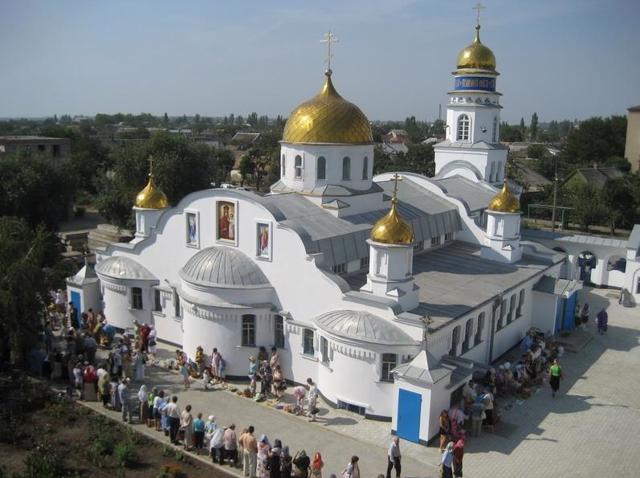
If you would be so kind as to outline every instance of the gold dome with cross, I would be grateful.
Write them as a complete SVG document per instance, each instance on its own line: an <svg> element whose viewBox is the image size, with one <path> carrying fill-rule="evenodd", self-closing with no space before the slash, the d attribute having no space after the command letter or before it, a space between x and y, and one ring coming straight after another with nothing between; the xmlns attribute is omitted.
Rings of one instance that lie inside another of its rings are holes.
<svg viewBox="0 0 640 478"><path fill-rule="evenodd" d="M369 144L374 142L369 121L360 108L346 100L337 92L332 82L332 71L330 67L331 56L331 44L337 41L330 31L325 36L324 42L328 44L327 66L325 82L320 92L314 97L298 106L290 115L285 126L282 142L286 143L303 144Z"/></svg>
<svg viewBox="0 0 640 478"><path fill-rule="evenodd" d="M170 205L166 195L155 183L153 172L153 157L149 158L150 167L149 178L146 185L137 195L135 200L134 207L145 209L164 209L170 207Z"/></svg>
<svg viewBox="0 0 640 478"><path fill-rule="evenodd" d="M476 34L473 42L459 53L457 60L457 69L472 69L489 70L495 73L496 67L496 59L494 53L488 47L481 43L480 38L480 10L486 8L479 3L473 8L477 10Z"/></svg>
<svg viewBox="0 0 640 478"><path fill-rule="evenodd" d="M413 229L410 223L402 218L397 210L397 189L398 181L403 179L396 173L393 177L394 181L394 189L393 196L391 200L391 208L387 215L376 222L371 232L370 239L375 242L387 244L400 245L409 245L413 243L415 239Z"/></svg>

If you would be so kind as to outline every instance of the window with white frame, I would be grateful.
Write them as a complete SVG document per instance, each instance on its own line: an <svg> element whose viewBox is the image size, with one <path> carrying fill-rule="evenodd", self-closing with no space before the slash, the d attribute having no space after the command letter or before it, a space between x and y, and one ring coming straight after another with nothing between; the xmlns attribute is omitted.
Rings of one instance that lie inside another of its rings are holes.
<svg viewBox="0 0 640 478"><path fill-rule="evenodd" d="M154 308L153 310L157 312L161 312L162 310L161 295L161 291L158 289L154 289Z"/></svg>
<svg viewBox="0 0 640 478"><path fill-rule="evenodd" d="M282 177L284 177L286 173L286 158L284 154L282 155L281 164L281 173Z"/></svg>
<svg viewBox="0 0 640 478"><path fill-rule="evenodd" d="M513 321L514 317L516 299L516 295L514 293L510 298L509 306L509 310L507 319L507 323L511 323Z"/></svg>
<svg viewBox="0 0 640 478"><path fill-rule="evenodd" d="M518 305L516 311L516 317L518 318L522 316L522 309L524 302L525 294L525 290L523 289L519 291L519 296Z"/></svg>
<svg viewBox="0 0 640 478"><path fill-rule="evenodd" d="M485 314L483 311L481 314L480 312L478 319L476 332L475 337L475 345L477 345L481 343L482 339L482 334L484 326L485 318Z"/></svg>
<svg viewBox="0 0 640 478"><path fill-rule="evenodd" d="M369 255L360 259L360 269L365 269L369 267L370 261Z"/></svg>
<svg viewBox="0 0 640 478"><path fill-rule="evenodd" d="M383 353L381 359L381 381L388 382L394 382L392 371L397 365L397 355L389 353Z"/></svg>
<svg viewBox="0 0 640 478"><path fill-rule="evenodd" d="M444 238L445 242L449 242L453 240L453 232L448 232L447 234L446 232Z"/></svg>
<svg viewBox="0 0 640 478"><path fill-rule="evenodd" d="M131 308L139 310L143 309L142 289L137 287L133 287L131 290Z"/></svg>
<svg viewBox="0 0 640 478"><path fill-rule="evenodd" d="M504 326L504 318L506 314L506 309L507 305L506 300L503 300L499 306L499 314L496 329L499 330L503 328Z"/></svg>
<svg viewBox="0 0 640 478"><path fill-rule="evenodd" d="M457 124L457 141L469 141L470 122L469 115L463 114L458 117Z"/></svg>
<svg viewBox="0 0 640 478"><path fill-rule="evenodd" d="M284 330L284 326L283 317L277 314L274 318L274 347L283 349L285 343Z"/></svg>
<svg viewBox="0 0 640 478"><path fill-rule="evenodd" d="M321 359L322 363L327 364L328 364L330 360L329 355L329 350L328 341L325 337L321 337L320 339Z"/></svg>
<svg viewBox="0 0 640 478"><path fill-rule="evenodd" d="M302 158L300 155L296 155L294 164L295 170L295 178L301 178L302 176Z"/></svg>
<svg viewBox="0 0 640 478"><path fill-rule="evenodd" d="M462 353L464 353L470 349L473 345L473 337L474 333L473 326L473 318L468 319L465 325L465 338L462 345Z"/></svg>
<svg viewBox="0 0 640 478"><path fill-rule="evenodd" d="M326 161L325 157L321 156L317 158L317 178L318 180L322 180L326 179Z"/></svg>
<svg viewBox="0 0 640 478"><path fill-rule="evenodd" d="M305 328L303 331L303 352L305 355L309 355L313 356L315 352L314 347L314 330Z"/></svg>
<svg viewBox="0 0 640 478"><path fill-rule="evenodd" d="M242 315L242 326L241 345L245 347L256 347L256 319L255 315L250 314Z"/></svg>
<svg viewBox="0 0 640 478"><path fill-rule="evenodd" d="M431 247L439 246L441 243L441 236L436 236L431 238Z"/></svg>
<svg viewBox="0 0 640 478"><path fill-rule="evenodd" d="M181 310L180 297L174 289L173 297L174 299L174 316L177 318L181 317Z"/></svg>
<svg viewBox="0 0 640 478"><path fill-rule="evenodd" d="M363 160L362 177L363 180L368 179L368 158L366 155Z"/></svg>
<svg viewBox="0 0 640 478"><path fill-rule="evenodd" d="M451 348L449 352L449 355L454 356L458 355L457 354L457 350L460 339L460 332L461 328L460 326L456 326L453 330L451 340Z"/></svg>
<svg viewBox="0 0 640 478"><path fill-rule="evenodd" d="M424 250L424 241L416 241L414 245L414 251L417 252Z"/></svg>
<svg viewBox="0 0 640 478"><path fill-rule="evenodd" d="M343 158L342 167L342 180L350 180L351 178L351 161L349 157L348 156Z"/></svg>

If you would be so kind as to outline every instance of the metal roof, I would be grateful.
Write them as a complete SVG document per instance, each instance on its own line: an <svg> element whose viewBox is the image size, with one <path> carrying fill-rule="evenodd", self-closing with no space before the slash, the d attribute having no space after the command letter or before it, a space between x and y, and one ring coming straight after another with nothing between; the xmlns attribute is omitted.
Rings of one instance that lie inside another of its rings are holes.
<svg viewBox="0 0 640 478"><path fill-rule="evenodd" d="M441 187L447 195L460 200L465 204L469 212L473 212L478 210L485 209L497 191L490 188L479 183L457 175L450 177L431 180Z"/></svg>
<svg viewBox="0 0 640 478"><path fill-rule="evenodd" d="M343 310L329 312L321 315L314 319L314 323L321 329L336 336L359 341L382 345L417 345L416 341L398 327L389 321L377 316L363 311Z"/></svg>
<svg viewBox="0 0 640 478"><path fill-rule="evenodd" d="M227 247L218 247L214 246L201 250L190 258L180 271L180 277L189 283L212 287L242 287L269 286L269 281L259 267L247 256L239 250Z"/></svg>
<svg viewBox="0 0 640 478"><path fill-rule="evenodd" d="M466 314L499 295L516 287L532 277L544 273L552 264L552 257L545 261L525 255L519 262L512 264L497 262L480 257L480 246L463 242L455 241L448 245L414 256L413 269L415 284L419 286L419 306L410 312L426 317L428 314L432 319L431 328L436 329ZM366 282L366 272L344 277L353 290L359 290Z"/></svg>
<svg viewBox="0 0 640 478"><path fill-rule="evenodd" d="M566 242L578 244L601 246L616 248L623 248L623 249L627 247L627 241L618 239L614 239L605 237L581 235L572 235L558 238L556 240L560 242Z"/></svg>
<svg viewBox="0 0 640 478"><path fill-rule="evenodd" d="M124 256L111 256L97 263L95 269L98 275L106 276L118 279L135 280L158 280L155 276L143 266L131 258Z"/></svg>
<svg viewBox="0 0 640 478"><path fill-rule="evenodd" d="M413 380L414 381L429 383L436 383L451 374L454 368L445 366L430 353L422 350L412 361L398 366L392 371L396 377Z"/></svg>

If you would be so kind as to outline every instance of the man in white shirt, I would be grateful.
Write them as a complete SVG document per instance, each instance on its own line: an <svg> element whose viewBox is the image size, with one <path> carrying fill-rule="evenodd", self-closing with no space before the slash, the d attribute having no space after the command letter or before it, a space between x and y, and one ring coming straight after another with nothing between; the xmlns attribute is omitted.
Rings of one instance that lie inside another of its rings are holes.
<svg viewBox="0 0 640 478"><path fill-rule="evenodd" d="M391 471L395 466L396 474L396 478L400 478L401 470L401 456L398 437L394 437L389 447L388 452L388 465L387 469L386 478L391 478Z"/></svg>
<svg viewBox="0 0 640 478"><path fill-rule="evenodd" d="M168 419L170 435L170 442L173 444L179 444L177 437L178 432L180 424L181 413L180 409L177 404L178 398L177 396L173 396L171 402L165 407L164 412Z"/></svg>
<svg viewBox="0 0 640 478"><path fill-rule="evenodd" d="M318 390L316 385L311 378L308 378L306 388L308 391L307 396L308 410L307 414L310 422L316 422L317 407Z"/></svg>

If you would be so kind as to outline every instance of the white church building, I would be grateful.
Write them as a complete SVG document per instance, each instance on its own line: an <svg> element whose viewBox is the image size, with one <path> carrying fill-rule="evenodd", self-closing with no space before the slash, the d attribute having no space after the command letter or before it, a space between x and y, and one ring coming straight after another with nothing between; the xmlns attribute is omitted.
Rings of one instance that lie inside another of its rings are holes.
<svg viewBox="0 0 640 478"><path fill-rule="evenodd" d="M134 320L154 324L159 339L182 348L192 357L199 345L208 353L216 346L225 358L228 377L247 378L248 355L255 355L259 346L279 348L287 380L302 384L310 376L327 402L371 418L391 421L392 430L405 439L424 443L438 433L437 415L456 398L476 366L487 365L518 343L532 325L552 334L557 328L558 310L568 305L578 284L558 278L567 255L521 239L519 202L504 181L507 150L497 141L501 107L496 89L496 62L492 51L480 42L478 25L474 42L460 53L448 106L446 139L435 146L436 176L431 178L411 173L373 175L374 147L370 123L363 112L336 92L331 70L327 70L320 92L291 112L281 142L281 178L266 195L235 189L210 189L192 193L171 207L151 176L135 201L136 233L131 243L113 244L98 255L95 280L84 272L68 284L82 308L103 308L108 321L121 329L131 328Z"/></svg>

